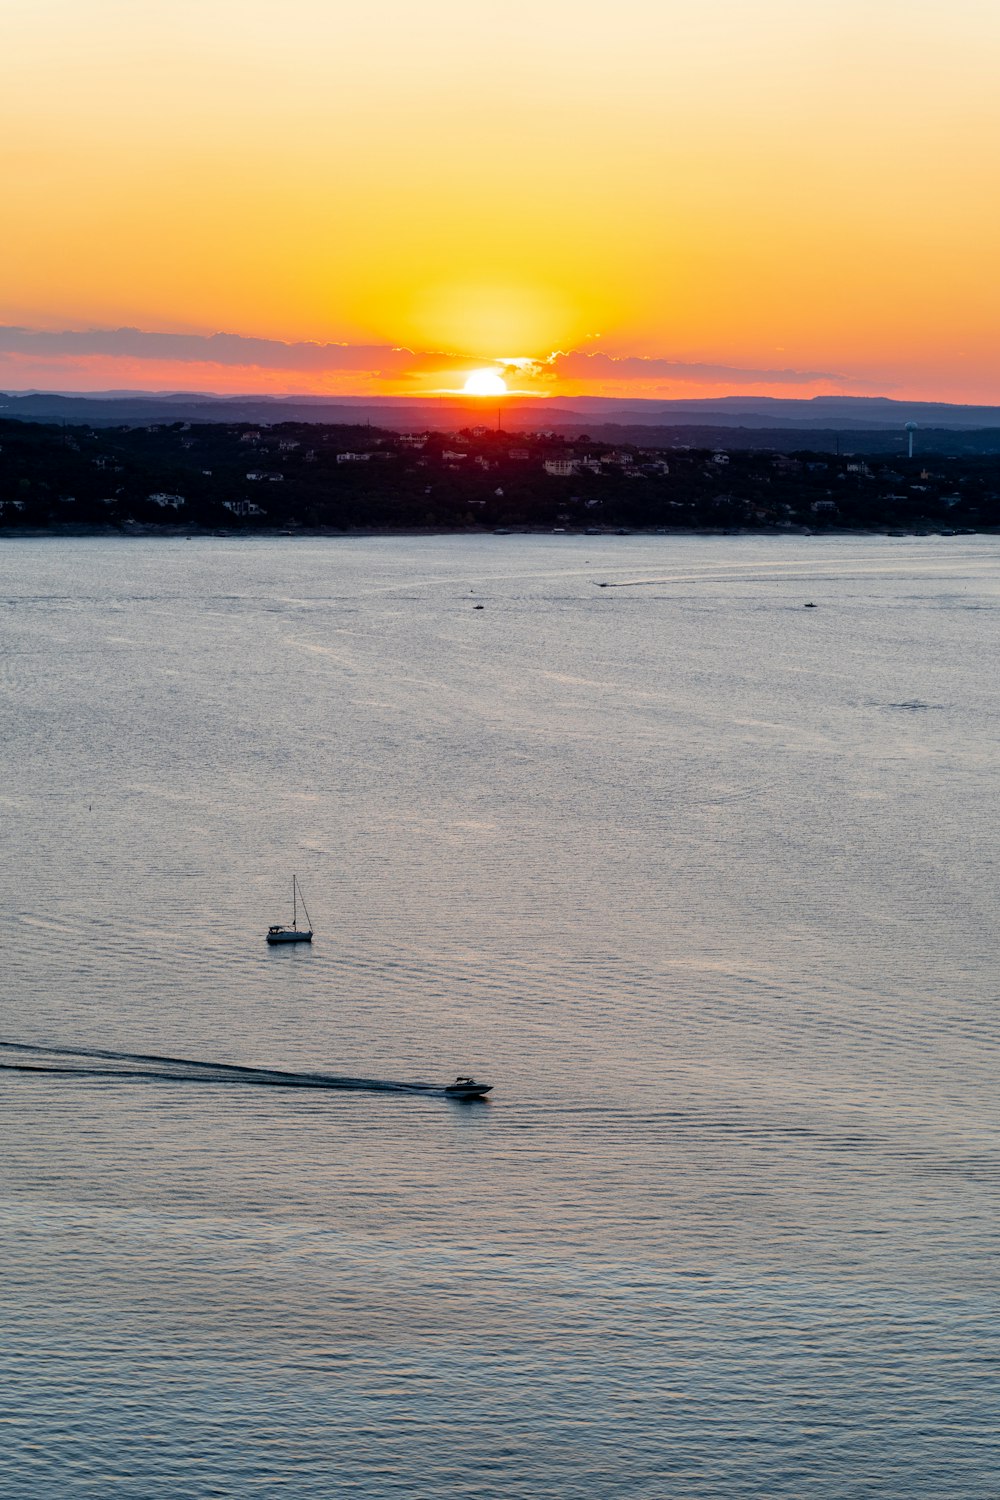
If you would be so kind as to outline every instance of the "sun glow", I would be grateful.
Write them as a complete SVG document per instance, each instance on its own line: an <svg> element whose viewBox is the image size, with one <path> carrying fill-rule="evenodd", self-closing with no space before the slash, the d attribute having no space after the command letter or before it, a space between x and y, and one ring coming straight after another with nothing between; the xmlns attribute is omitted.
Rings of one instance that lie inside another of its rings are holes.
<svg viewBox="0 0 1000 1500"><path fill-rule="evenodd" d="M463 394L480 397L495 397L509 394L505 379L494 371L485 369L471 372L468 377L463 388Z"/></svg>
<svg viewBox="0 0 1000 1500"><path fill-rule="evenodd" d="M349 7L324 0L246 0L238 9L228 0L139 5L103 0L0 4L0 53L9 58L0 92L0 192L19 207L4 219L0 315L0 391L36 388L451 396L471 406L584 394L656 399L767 390L772 396L844 389L872 395L996 403L1000 305L995 265L1000 207L982 185L995 177L1000 118L1000 5L953 0L943 27L940 4L887 5L719 1L685 8L643 0L614 5L512 4L497 27L495 7L444 0L379 0ZM948 180L948 212L928 212L926 193L914 190L914 162ZM480 361L509 388L479 395ZM352 63L329 89L330 57L346 51ZM506 357L511 351L535 356L531 370ZM843 110L844 70L851 74L851 108Z"/></svg>

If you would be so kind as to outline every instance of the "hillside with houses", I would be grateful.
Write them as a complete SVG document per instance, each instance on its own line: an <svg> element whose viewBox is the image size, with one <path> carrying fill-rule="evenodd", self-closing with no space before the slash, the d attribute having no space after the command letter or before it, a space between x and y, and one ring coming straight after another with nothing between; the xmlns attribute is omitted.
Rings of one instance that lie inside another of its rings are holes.
<svg viewBox="0 0 1000 1500"><path fill-rule="evenodd" d="M894 529L949 532L1000 527L1000 456L924 452L911 457L859 453L785 452L729 447L610 445L586 435L570 438L552 431L508 433L477 426L453 432L390 432L365 425L188 423L93 428L0 421L0 527L5 531L178 529L189 531L515 530L520 528L594 532L625 529L810 530Z"/></svg>

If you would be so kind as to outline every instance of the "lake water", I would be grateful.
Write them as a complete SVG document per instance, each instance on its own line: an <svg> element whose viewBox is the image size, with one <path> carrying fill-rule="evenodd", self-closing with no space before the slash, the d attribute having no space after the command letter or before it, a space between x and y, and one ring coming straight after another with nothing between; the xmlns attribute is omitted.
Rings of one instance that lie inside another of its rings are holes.
<svg viewBox="0 0 1000 1500"><path fill-rule="evenodd" d="M730 1497L997 1497L999 1157L997 928L1000 538L482 537L410 539L25 540L0 542L3 768L0 1295L0 1491L7 1500L469 1496L726 1500ZM440 1084L469 1071L496 1085L490 1103L264 1084L252 1076L74 1054L86 1049ZM317 934L312 948L267 949L266 925L289 918L291 873L298 874Z"/></svg>

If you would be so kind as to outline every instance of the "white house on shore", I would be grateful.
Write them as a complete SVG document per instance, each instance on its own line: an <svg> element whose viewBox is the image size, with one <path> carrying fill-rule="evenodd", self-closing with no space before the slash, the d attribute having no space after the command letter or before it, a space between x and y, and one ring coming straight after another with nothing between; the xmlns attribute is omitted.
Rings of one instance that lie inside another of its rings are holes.
<svg viewBox="0 0 1000 1500"><path fill-rule="evenodd" d="M261 516L266 514L265 510L256 504L245 499L224 501L223 506L236 516L242 518L250 516Z"/></svg>

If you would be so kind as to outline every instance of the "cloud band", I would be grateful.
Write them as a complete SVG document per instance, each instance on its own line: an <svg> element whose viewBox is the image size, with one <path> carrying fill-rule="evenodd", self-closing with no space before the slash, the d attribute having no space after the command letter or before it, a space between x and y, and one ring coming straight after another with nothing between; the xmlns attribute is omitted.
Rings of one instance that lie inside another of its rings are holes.
<svg viewBox="0 0 1000 1500"><path fill-rule="evenodd" d="M556 382L648 386L653 383L772 385L840 384L845 377L822 371L754 368L582 350L556 351L541 359L496 360L489 355L476 359L451 353L374 344L291 342L221 332L208 335L159 332L130 328L51 331L0 325L0 355L18 363L31 359L39 362L94 360L150 361L179 365L226 367L234 370L279 372L316 377L354 374L372 380L400 381L427 373L495 364L515 370L520 377L533 376L544 385Z"/></svg>

